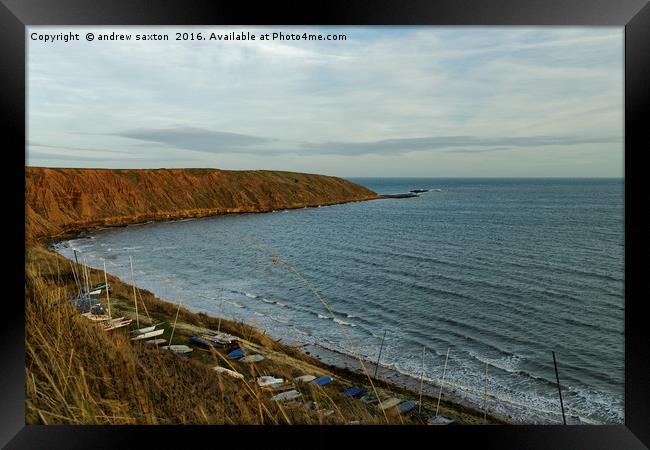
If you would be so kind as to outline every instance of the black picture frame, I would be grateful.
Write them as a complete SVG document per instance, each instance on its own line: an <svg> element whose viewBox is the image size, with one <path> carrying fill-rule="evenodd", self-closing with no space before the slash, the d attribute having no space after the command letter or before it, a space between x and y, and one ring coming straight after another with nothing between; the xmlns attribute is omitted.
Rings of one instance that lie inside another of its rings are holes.
<svg viewBox="0 0 650 450"><path fill-rule="evenodd" d="M159 0L154 2L143 0L0 0L0 75L4 153L11 160L2 205L12 219L6 223L7 237L16 244L16 254L22 252L20 237L24 237L24 225L18 215L24 208L24 167L26 136L25 74L26 26L33 25L476 25L615 26L625 27L625 422L622 426L510 426L434 427L306 427L291 428L293 443L303 446L341 439L336 434L354 435L368 441L394 437L409 445L452 445L458 449L471 442L483 448L604 448L647 448L650 444L650 354L643 308L645 297L640 276L643 232L638 225L641 172L640 155L648 148L643 117L647 117L650 93L650 5L644 0L447 0L443 1L335 0L297 3L292 1L260 3L254 7L245 2ZM263 441L273 442L286 427L224 427L56 426L25 426L25 379L24 304L19 301L25 294L18 280L24 275L24 265L6 257L5 283L11 287L3 301L4 321L2 331L0 443L8 448L109 448L135 445L134 439L152 446L198 445L198 439L215 444L223 439L254 435ZM634 191L638 208L631 208Z"/></svg>

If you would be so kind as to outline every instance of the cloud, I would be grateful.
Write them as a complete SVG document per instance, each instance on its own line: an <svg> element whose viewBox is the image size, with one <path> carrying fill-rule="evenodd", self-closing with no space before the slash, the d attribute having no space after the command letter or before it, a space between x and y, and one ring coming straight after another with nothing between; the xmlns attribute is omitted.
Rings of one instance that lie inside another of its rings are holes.
<svg viewBox="0 0 650 450"><path fill-rule="evenodd" d="M456 147L476 147L476 149L461 149L460 152L476 152L500 150L507 148L520 148L549 146L587 144L622 143L622 138L618 136L592 137L529 136L525 137L513 137L487 138L475 136L440 136L432 137L389 139L370 142L337 142L305 143L301 144L302 149L321 154L342 154L353 155L376 154L401 154L410 152L443 149L452 149Z"/></svg>
<svg viewBox="0 0 650 450"><path fill-rule="evenodd" d="M253 147L272 142L272 139L236 133L217 131L191 127L173 127L175 128L158 129L144 128L112 133L107 133L116 136L161 144L169 147L209 153L225 153L246 151L257 152L260 148L250 149Z"/></svg>

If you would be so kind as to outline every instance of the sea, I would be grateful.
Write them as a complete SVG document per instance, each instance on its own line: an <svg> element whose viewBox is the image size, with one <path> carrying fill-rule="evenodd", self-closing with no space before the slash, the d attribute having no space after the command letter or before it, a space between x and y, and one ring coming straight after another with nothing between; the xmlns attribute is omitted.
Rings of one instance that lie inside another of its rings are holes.
<svg viewBox="0 0 650 450"><path fill-rule="evenodd" d="M415 198L385 199L257 214L238 214L93 230L89 235L56 244L56 250L70 259L76 257L101 270L105 259L108 272L131 283L130 256L137 286L191 310L250 323L286 343L315 345L375 362L381 353L380 365L451 389L467 402L518 423L555 424L562 422L557 381L558 377L568 424L624 424L624 179L544 178L537 179L457 178L349 178L381 194L403 193L416 189L428 189Z"/></svg>

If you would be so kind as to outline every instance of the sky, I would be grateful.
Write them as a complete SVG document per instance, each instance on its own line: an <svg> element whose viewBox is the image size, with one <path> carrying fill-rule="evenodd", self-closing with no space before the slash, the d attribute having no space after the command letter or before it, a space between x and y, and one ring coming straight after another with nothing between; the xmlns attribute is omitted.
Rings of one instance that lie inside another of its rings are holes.
<svg viewBox="0 0 650 450"><path fill-rule="evenodd" d="M27 31L27 140L26 165L56 167L141 168L207 167L238 170L249 169L286 170L349 177L623 177L624 35L622 27L130 27L29 27ZM260 40L260 35L275 32L290 34L346 34L346 41ZM167 34L169 41L86 41L87 34ZM176 32L209 34L252 33L256 41L175 40ZM80 40L47 42L30 37L79 32Z"/></svg>

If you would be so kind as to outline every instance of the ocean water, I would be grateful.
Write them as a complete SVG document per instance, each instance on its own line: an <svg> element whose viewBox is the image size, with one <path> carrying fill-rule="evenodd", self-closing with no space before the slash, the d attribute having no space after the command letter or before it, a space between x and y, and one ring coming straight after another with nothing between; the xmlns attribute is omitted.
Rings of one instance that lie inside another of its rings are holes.
<svg viewBox="0 0 650 450"><path fill-rule="evenodd" d="M552 354L556 354L568 423L624 423L624 183L622 179L538 179L358 178L354 181L380 193L399 193L418 188L436 189L411 199L387 199L261 214L243 214L97 230L88 237L59 243L56 250L73 259L73 248L93 266L100 269L105 258L109 272L130 283L129 255L133 257L137 285L194 310L252 323L286 342L308 343L376 360L384 331L386 338L381 357L382 364L419 378L423 345L426 349L425 378L436 382L442 375L446 351L450 350L445 380L456 393L479 407L487 388L489 410L525 423L559 423L561 418Z"/></svg>

